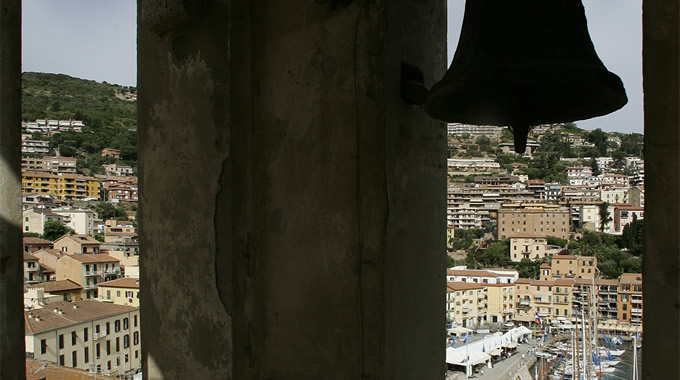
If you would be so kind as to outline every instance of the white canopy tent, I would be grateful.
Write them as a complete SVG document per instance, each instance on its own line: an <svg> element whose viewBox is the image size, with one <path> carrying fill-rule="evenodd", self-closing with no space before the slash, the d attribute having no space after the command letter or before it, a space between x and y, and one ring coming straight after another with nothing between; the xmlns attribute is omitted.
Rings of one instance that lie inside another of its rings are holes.
<svg viewBox="0 0 680 380"><path fill-rule="evenodd" d="M519 338L532 334L531 330L523 326L519 326L509 331L504 334L498 333L485 337L484 339L469 343L467 345L463 344L455 348L451 347L447 348L446 353L446 363L456 365L465 365L465 360L469 354L471 363L474 358L478 358L485 357L488 361L490 358L489 353L497 349L504 347L511 343L517 343Z"/></svg>

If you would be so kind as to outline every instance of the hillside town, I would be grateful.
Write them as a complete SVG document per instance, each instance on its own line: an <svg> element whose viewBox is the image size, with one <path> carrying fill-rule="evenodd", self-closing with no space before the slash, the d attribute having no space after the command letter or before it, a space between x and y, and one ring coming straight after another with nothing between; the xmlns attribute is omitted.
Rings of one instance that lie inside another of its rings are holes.
<svg viewBox="0 0 680 380"><path fill-rule="evenodd" d="M447 254L446 317L449 331L502 331L519 324L536 331L537 327L571 325L582 310L598 314L600 331L621 334L642 333L642 277L639 270L639 253L620 242L628 229L644 221L644 162L638 155L622 155L621 138L616 134L597 136L600 141L592 142L592 133L560 125L534 127L524 155L515 154L506 128L452 124L448 126ZM62 132L79 133L82 121L39 120L24 124L22 171L26 340L29 359L107 376L132 377L141 370L139 324L139 249L135 219L138 191L135 167L122 163L119 149L104 146L97 155L102 158L100 174L85 175L77 158L65 156L47 141L32 140L36 135L51 136ZM613 261L605 253L619 248L629 258ZM537 161L552 161L550 170L537 175Z"/></svg>

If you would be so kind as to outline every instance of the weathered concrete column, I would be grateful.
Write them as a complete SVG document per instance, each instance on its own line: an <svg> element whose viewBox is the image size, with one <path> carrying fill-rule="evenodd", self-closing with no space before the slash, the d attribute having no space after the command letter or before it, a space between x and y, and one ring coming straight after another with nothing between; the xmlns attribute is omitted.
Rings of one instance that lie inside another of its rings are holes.
<svg viewBox="0 0 680 380"><path fill-rule="evenodd" d="M138 111L140 171L140 229L142 350L146 379L230 379L232 362L232 335L228 288L218 288L218 279L229 278L231 266L223 273L216 272L216 261L230 258L228 228L216 231L215 220L231 221L228 208L217 206L218 194L229 189L220 189L220 176L228 177L229 139L229 12L228 1L212 1L209 9L200 9L201 1L172 1L140 0L138 23Z"/></svg>
<svg viewBox="0 0 680 380"><path fill-rule="evenodd" d="M325 379L440 379L444 372L444 351L446 142L444 125L427 117L421 109L404 103L399 96L402 62L421 68L428 86L443 75L445 68L445 1L260 1L214 1L202 16L187 17L164 1L142 0L139 34L139 126L143 352L148 378Z"/></svg>
<svg viewBox="0 0 680 380"><path fill-rule="evenodd" d="M657 1L645 1L643 7L643 33L645 137L644 157L645 161L645 242L643 262L644 328L644 349L642 374L644 379L680 379L680 187L680 8L677 0L661 0Z"/></svg>
<svg viewBox="0 0 680 380"><path fill-rule="evenodd" d="M21 235L21 160L20 156L21 90L20 60L21 56L21 2L17 0L0 0L0 338L0 379L20 379L25 377L24 345L23 296L23 263Z"/></svg>

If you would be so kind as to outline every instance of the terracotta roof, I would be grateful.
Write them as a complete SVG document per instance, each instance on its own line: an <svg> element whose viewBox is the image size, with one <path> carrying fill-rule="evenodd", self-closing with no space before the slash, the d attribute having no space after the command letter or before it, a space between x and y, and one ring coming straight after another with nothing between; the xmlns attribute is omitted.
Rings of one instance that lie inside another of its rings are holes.
<svg viewBox="0 0 680 380"><path fill-rule="evenodd" d="M108 255L104 254L76 254L67 256L86 264L93 263L102 263L115 262L119 262L119 260Z"/></svg>
<svg viewBox="0 0 680 380"><path fill-rule="evenodd" d="M51 245L52 241L42 239L35 237L23 237L23 244L32 244L47 245Z"/></svg>
<svg viewBox="0 0 680 380"><path fill-rule="evenodd" d="M456 282L448 282L447 285L447 291L456 291L460 290L477 289L483 289L487 284L478 283Z"/></svg>
<svg viewBox="0 0 680 380"><path fill-rule="evenodd" d="M29 286L29 288L43 288L45 292L51 293L54 292L58 292L72 290L79 290L83 288L77 283L70 280L59 280L57 281L50 281L39 284Z"/></svg>
<svg viewBox="0 0 680 380"><path fill-rule="evenodd" d="M557 279L555 280L554 281L554 285L559 286L573 286L574 282L573 279Z"/></svg>
<svg viewBox="0 0 680 380"><path fill-rule="evenodd" d="M540 269L546 268L550 268L551 267L550 264L546 263L544 263L540 265Z"/></svg>
<svg viewBox="0 0 680 380"><path fill-rule="evenodd" d="M35 252L34 253L42 251L52 255L58 258L62 256L62 252L56 249L48 248L43 248L45 249L41 249Z"/></svg>
<svg viewBox="0 0 680 380"><path fill-rule="evenodd" d="M40 263L41 271L43 273L54 273L56 272L55 269L48 266L44 264Z"/></svg>
<svg viewBox="0 0 680 380"><path fill-rule="evenodd" d="M71 235L65 235L55 240L55 243L63 239L68 238L80 244L100 244L102 243L88 235L80 234L73 234Z"/></svg>
<svg viewBox="0 0 680 380"><path fill-rule="evenodd" d="M502 276L501 274L489 272L485 270L455 270L447 269L447 275L452 276L469 276L492 277L498 277Z"/></svg>
<svg viewBox="0 0 680 380"><path fill-rule="evenodd" d="M38 261L40 260L36 257L32 255L25 251L23 251L23 261Z"/></svg>
<svg viewBox="0 0 680 380"><path fill-rule="evenodd" d="M515 284L530 284L532 280L531 279L523 278L518 278L515 282Z"/></svg>
<svg viewBox="0 0 680 380"><path fill-rule="evenodd" d="M26 358L26 380L41 380L45 379L50 380L92 380L93 378L91 374L86 370L61 366L51 362L45 361L40 361ZM119 378L117 377L106 376L99 373L97 375L97 379L106 380L113 380Z"/></svg>
<svg viewBox="0 0 680 380"><path fill-rule="evenodd" d="M139 289L139 283L138 279L132 278L122 278L110 281L97 284L100 287L105 287L126 288L134 288Z"/></svg>
<svg viewBox="0 0 680 380"><path fill-rule="evenodd" d="M553 260L565 259L570 260L574 260L578 259L578 257L573 255L561 255L557 254L559 255L553 255Z"/></svg>
<svg viewBox="0 0 680 380"><path fill-rule="evenodd" d="M638 273L625 273L620 276L619 282L622 283L631 284L638 283L642 283L642 274ZM637 278L639 277L640 279Z"/></svg>
<svg viewBox="0 0 680 380"><path fill-rule="evenodd" d="M25 311L25 334L34 334L65 327L81 323L100 319L105 317L117 315L138 310L138 308L107 303L91 300L83 300L70 303L68 302L60 302L49 304L46 308L28 311ZM53 311L55 309L62 311L62 315Z"/></svg>

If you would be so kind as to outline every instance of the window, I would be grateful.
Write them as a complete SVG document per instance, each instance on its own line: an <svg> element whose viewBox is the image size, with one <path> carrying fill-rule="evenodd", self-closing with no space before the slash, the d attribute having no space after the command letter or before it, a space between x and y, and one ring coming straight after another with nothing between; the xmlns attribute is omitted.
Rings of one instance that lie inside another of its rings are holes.
<svg viewBox="0 0 680 380"><path fill-rule="evenodd" d="M64 339L63 334L60 334L58 337L58 347L59 349L63 349L64 347Z"/></svg>
<svg viewBox="0 0 680 380"><path fill-rule="evenodd" d="M139 343L139 332L134 332L133 335L133 343L134 345L138 345Z"/></svg>
<svg viewBox="0 0 680 380"><path fill-rule="evenodd" d="M622 319L625 321L626 319L627 321L627 313L623 313Z"/></svg>
<svg viewBox="0 0 680 380"><path fill-rule="evenodd" d="M108 290L106 292L107 295L107 299L111 299L111 292L112 291Z"/></svg>
<svg viewBox="0 0 680 380"><path fill-rule="evenodd" d="M115 332L119 332L120 330L120 320L115 320L114 323L114 330Z"/></svg>
<svg viewBox="0 0 680 380"><path fill-rule="evenodd" d="M72 345L76 345L76 338L77 336L75 331L72 331L71 336Z"/></svg>
<svg viewBox="0 0 680 380"><path fill-rule="evenodd" d="M41 354L46 354L46 352L47 348L46 339L41 339Z"/></svg>
<svg viewBox="0 0 680 380"><path fill-rule="evenodd" d="M126 330L129 328L129 320L128 318L124 318L123 321L123 329Z"/></svg>
<svg viewBox="0 0 680 380"><path fill-rule="evenodd" d="M72 351L72 367L77 367L77 351Z"/></svg>
<svg viewBox="0 0 680 380"><path fill-rule="evenodd" d="M129 362L129 358L128 354L125 354L124 359L125 363L128 363Z"/></svg>
<svg viewBox="0 0 680 380"><path fill-rule="evenodd" d="M110 322L107 322L106 325L106 334L109 335L110 333Z"/></svg>
<svg viewBox="0 0 680 380"><path fill-rule="evenodd" d="M116 352L119 352L120 350L120 338L118 337L116 337L115 344Z"/></svg>
<svg viewBox="0 0 680 380"><path fill-rule="evenodd" d="M627 304L623 303L625 304L622 304L622 310L626 311L627 309Z"/></svg>
<svg viewBox="0 0 680 380"><path fill-rule="evenodd" d="M121 296L121 292L119 291L117 291L117 297L120 297Z"/></svg>
<svg viewBox="0 0 680 380"><path fill-rule="evenodd" d="M127 334L123 336L123 348L125 349L129 347L129 335Z"/></svg>
<svg viewBox="0 0 680 380"><path fill-rule="evenodd" d="M135 350L135 359L138 359L139 355L138 354L138 350Z"/></svg>
<svg viewBox="0 0 680 380"><path fill-rule="evenodd" d="M106 343L106 354L109 355L111 354L111 349L110 345L111 341L109 340L107 340Z"/></svg>
<svg viewBox="0 0 680 380"><path fill-rule="evenodd" d="M100 343L97 343L96 346L96 357L98 360L101 356L100 347Z"/></svg>
<svg viewBox="0 0 680 380"><path fill-rule="evenodd" d="M83 339L86 343L87 342L89 338L88 337L88 328L84 328L83 332L84 336Z"/></svg>
<svg viewBox="0 0 680 380"><path fill-rule="evenodd" d="M84 363L88 363L89 361L89 347L85 347L84 350Z"/></svg>
<svg viewBox="0 0 680 380"><path fill-rule="evenodd" d="M65 365L65 361L64 356L63 354L59 356L59 364L60 366L64 366Z"/></svg>
<svg viewBox="0 0 680 380"><path fill-rule="evenodd" d="M117 357L116 360L116 364L119 368L120 366L120 357Z"/></svg>
<svg viewBox="0 0 680 380"><path fill-rule="evenodd" d="M99 334L100 330L100 326L98 323L95 327L95 333L98 334Z"/></svg>

